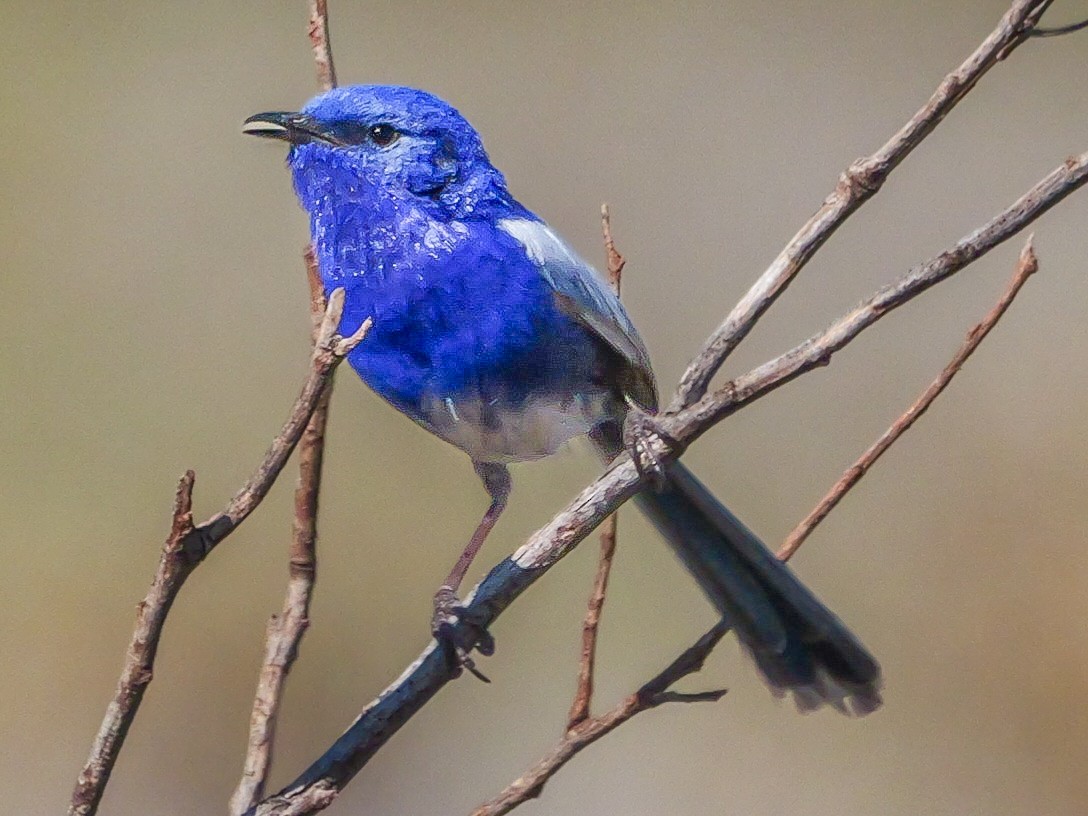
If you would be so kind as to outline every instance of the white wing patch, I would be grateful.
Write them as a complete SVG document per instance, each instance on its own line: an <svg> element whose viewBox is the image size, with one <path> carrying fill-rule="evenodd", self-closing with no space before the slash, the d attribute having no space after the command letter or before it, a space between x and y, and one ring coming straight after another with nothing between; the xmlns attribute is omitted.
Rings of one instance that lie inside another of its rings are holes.
<svg viewBox="0 0 1088 816"><path fill-rule="evenodd" d="M589 270L593 269L580 258L544 223L522 219L502 219L497 225L524 246L530 259L542 267L543 274L551 280L548 269L549 261L553 263L557 262L574 266L581 266Z"/></svg>
<svg viewBox="0 0 1088 816"><path fill-rule="evenodd" d="M644 372L648 382L653 382L648 354L642 341L617 297L591 266L577 255L561 238L544 223L525 219L504 219L498 222L498 227L509 234L523 246L529 259L537 265L542 276L557 294L573 304L576 315L606 342L627 359L635 369Z"/></svg>

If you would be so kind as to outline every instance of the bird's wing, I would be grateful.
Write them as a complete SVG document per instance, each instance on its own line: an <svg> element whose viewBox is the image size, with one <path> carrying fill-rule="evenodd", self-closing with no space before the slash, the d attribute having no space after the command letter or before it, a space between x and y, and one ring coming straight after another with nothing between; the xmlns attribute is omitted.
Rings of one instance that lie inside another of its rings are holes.
<svg viewBox="0 0 1088 816"><path fill-rule="evenodd" d="M618 356L623 368L619 384L636 402L648 409L656 409L656 388L648 353L644 344L618 298L589 264L582 259L552 230L543 222L527 219L503 219L498 225L523 246L528 256L554 291L557 303L562 311L584 326Z"/></svg>

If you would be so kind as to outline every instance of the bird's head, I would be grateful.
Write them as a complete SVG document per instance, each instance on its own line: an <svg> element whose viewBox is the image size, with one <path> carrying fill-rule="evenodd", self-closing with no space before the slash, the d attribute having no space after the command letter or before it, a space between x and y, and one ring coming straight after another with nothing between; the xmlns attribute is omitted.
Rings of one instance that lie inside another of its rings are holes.
<svg viewBox="0 0 1088 816"><path fill-rule="evenodd" d="M428 93L407 87L364 85L339 87L312 99L301 111L260 113L245 120L244 133L290 142L288 160L300 201L313 214L318 207L400 202L430 210L457 210L461 216L483 201L507 195L502 175L491 166L478 133L454 107Z"/></svg>

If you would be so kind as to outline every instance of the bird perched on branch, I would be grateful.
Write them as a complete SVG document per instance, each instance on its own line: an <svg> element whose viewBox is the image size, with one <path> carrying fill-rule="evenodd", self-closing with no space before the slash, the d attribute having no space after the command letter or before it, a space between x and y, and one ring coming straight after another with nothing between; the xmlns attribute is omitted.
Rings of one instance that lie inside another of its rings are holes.
<svg viewBox="0 0 1088 816"><path fill-rule="evenodd" d="M656 387L646 348L617 297L544 221L513 198L500 171L491 164L478 133L452 106L426 92L392 85L339 87L315 98L300 111L263 113L246 119L244 132L289 142L288 163L300 203L310 215L312 238L326 295L340 287L346 291L341 333L348 335L369 317L374 327L347 359L366 384L408 417L468 454L492 502L435 598L434 634L447 638L461 608L455 595L474 557L506 505L512 487L508 463L548 456L569 438L587 433L606 461L620 454L657 408ZM879 665L855 637L791 572L679 462L653 463L657 482L635 499L675 550L716 608L732 627L773 690L792 693L805 710L829 703L844 711L864 714L879 706Z"/></svg>

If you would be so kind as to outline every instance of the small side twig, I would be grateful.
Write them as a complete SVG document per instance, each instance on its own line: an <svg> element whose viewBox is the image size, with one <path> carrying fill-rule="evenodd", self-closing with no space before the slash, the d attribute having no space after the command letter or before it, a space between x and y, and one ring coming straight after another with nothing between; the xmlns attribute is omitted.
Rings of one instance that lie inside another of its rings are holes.
<svg viewBox="0 0 1088 816"><path fill-rule="evenodd" d="M1088 19L1075 23L1058 27L1051 27L1047 28L1037 27L1031 31L1030 36L1035 37L1049 37L1060 36L1072 33L1088 28Z"/></svg>
<svg viewBox="0 0 1088 816"><path fill-rule="evenodd" d="M921 417L944 390L1007 310L1028 278L1038 270L1038 261L1033 248L1033 235L1030 235L1021 251L1014 274L999 300L980 322L970 329L963 344L938 376L906 411L871 445L843 475L815 507L788 536L777 554L780 559L788 561L813 531L888 449Z"/></svg>
<svg viewBox="0 0 1088 816"><path fill-rule="evenodd" d="M473 811L471 816L502 816L526 801L539 796L545 783L561 768L581 751L636 715L666 703L714 702L721 699L727 692L723 689L692 693L684 693L671 690L673 685L684 677L700 671L707 657L728 630L727 624L719 623L705 634L657 675L605 714L584 720L565 734L548 753L494 798L482 804Z"/></svg>
<svg viewBox="0 0 1088 816"><path fill-rule="evenodd" d="M137 605L137 619L116 690L73 791L69 812L70 816L90 816L95 813L129 729L152 677L154 660L165 621L172 604L185 581L206 556L252 512L268 492L295 447L341 359L365 337L369 321L348 339L335 334L343 310L344 291L334 292L318 331L318 340L311 359L311 371L280 434L275 439L255 472L222 512L197 527L192 524L193 473L188 471L179 484L169 536L163 546L159 565L147 596Z"/></svg>
<svg viewBox="0 0 1088 816"><path fill-rule="evenodd" d="M608 582L616 548L618 529L618 513L612 513L602 526L598 564L582 628L582 643L577 688L568 716L567 731L572 730L589 717L593 691L596 648L600 618L606 596ZM608 204L603 204L601 210L602 233L606 254L608 280L616 296L620 295L625 259L616 249L611 229Z"/></svg>
<svg viewBox="0 0 1088 816"><path fill-rule="evenodd" d="M616 548L618 527L618 513L612 513L603 524L600 536L600 547L595 577L582 627L582 640L577 687L568 716L567 730L571 731L589 718L594 685L595 657L600 618L606 597L608 582Z"/></svg>

